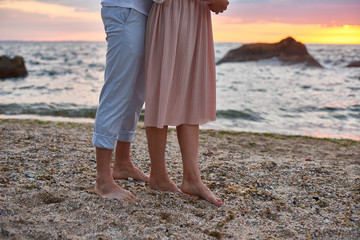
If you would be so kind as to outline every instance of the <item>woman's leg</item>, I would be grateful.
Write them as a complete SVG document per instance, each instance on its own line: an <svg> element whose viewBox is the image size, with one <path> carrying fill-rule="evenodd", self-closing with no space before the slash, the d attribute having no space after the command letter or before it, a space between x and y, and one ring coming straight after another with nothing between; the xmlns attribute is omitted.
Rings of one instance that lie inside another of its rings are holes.
<svg viewBox="0 0 360 240"><path fill-rule="evenodd" d="M149 181L149 184L152 189L163 191L168 191L173 192L180 191L178 188L170 179L166 169L165 156L165 152L167 136L167 126L163 128L150 127L146 127L146 131L149 151L151 163L151 169Z"/></svg>
<svg viewBox="0 0 360 240"><path fill-rule="evenodd" d="M200 177L200 172L198 164L198 149L199 129L199 125L190 125L184 124L177 127L177 133L183 161L183 172L184 172L182 185L181 186L181 191L186 193L200 197L217 206L221 206L223 204L221 200L214 195L210 190L202 181Z"/></svg>

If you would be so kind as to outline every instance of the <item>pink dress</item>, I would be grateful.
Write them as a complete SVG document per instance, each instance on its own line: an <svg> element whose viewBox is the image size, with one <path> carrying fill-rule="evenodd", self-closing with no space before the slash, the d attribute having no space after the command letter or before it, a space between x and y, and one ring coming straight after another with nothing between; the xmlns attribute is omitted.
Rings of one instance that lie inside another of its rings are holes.
<svg viewBox="0 0 360 240"><path fill-rule="evenodd" d="M145 56L146 89L145 112L145 126L162 128L168 125L177 126L183 124L202 124L216 119L216 84L215 63L211 19L211 14L207 4L200 0L166 0L162 3L154 3L148 18L146 33Z"/></svg>

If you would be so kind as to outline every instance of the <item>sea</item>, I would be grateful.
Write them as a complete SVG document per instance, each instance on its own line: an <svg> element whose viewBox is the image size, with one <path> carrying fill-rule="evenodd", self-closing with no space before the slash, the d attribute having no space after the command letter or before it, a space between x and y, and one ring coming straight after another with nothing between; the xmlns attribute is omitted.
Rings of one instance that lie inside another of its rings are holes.
<svg viewBox="0 0 360 240"><path fill-rule="evenodd" d="M287 65L275 58L257 61L237 63L224 63L216 66L217 78L217 120L200 127L204 129L213 129L229 131L261 132L332 138L342 138L360 140L360 68L347 68L346 65L353 61L360 61L360 45L322 45L306 44L308 51L324 68L307 67L303 64ZM0 80L0 118L32 118L57 121L94 122L99 96L104 80L106 42L0 42L0 55L14 56L19 55L24 57L28 73L28 77ZM216 62L230 50L240 47L243 43L215 43Z"/></svg>

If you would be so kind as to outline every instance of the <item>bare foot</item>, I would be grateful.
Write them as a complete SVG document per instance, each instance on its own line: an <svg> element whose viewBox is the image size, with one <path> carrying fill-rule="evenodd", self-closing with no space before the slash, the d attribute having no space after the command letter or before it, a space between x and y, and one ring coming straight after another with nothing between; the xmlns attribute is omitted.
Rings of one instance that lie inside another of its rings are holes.
<svg viewBox="0 0 360 240"><path fill-rule="evenodd" d="M136 180L147 182L149 182L149 176L144 173L139 169L134 166L133 166L129 168L117 169L116 166L113 170L112 174L114 179L125 179L132 178Z"/></svg>
<svg viewBox="0 0 360 240"><path fill-rule="evenodd" d="M204 199L210 203L215 205L219 207L220 206L224 203L223 202L213 194L209 188L202 182L201 181L199 182L193 183L189 183L183 182L183 184L181 186L181 190L184 194L185 193L192 195L197 196Z"/></svg>
<svg viewBox="0 0 360 240"><path fill-rule="evenodd" d="M159 181L155 179L150 177L149 181L149 185L152 189L161 191L174 192L181 192L181 190L177 187L175 183L173 183L170 179L161 181Z"/></svg>
<svg viewBox="0 0 360 240"><path fill-rule="evenodd" d="M133 194L117 185L114 181L106 184L99 184L97 183L95 184L94 193L104 198L112 199L116 199L122 201L126 201L137 202L141 200L137 198L133 195Z"/></svg>

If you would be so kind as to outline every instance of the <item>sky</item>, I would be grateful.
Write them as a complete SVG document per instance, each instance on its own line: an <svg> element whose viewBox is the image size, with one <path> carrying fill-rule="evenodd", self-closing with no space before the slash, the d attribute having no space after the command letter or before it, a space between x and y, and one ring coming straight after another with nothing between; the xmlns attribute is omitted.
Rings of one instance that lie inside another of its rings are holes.
<svg viewBox="0 0 360 240"><path fill-rule="evenodd" d="M256 42L275 42L292 35L296 40L306 43L351 44L360 44L360 0L229 0L230 4L227 11L222 14L212 16L214 40L218 42L239 42L243 43ZM100 14L100 0L0 0L0 41L9 40L34 41L106 41Z"/></svg>

